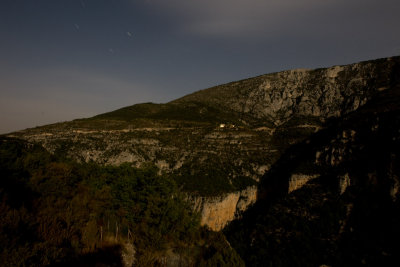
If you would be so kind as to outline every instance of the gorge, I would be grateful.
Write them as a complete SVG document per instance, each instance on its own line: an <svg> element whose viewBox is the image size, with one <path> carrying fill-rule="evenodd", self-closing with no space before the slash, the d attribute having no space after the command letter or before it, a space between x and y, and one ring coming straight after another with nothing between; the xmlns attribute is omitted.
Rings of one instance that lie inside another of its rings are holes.
<svg viewBox="0 0 400 267"><path fill-rule="evenodd" d="M387 207L390 228L398 218L389 214L398 208L399 177L400 99L400 57L391 57L341 66L311 70L299 69L267 74L202 90L165 104L144 103L123 108L93 117L28 129L8 134L4 138L17 139L42 148L51 155L68 159L79 164L94 164L108 168L154 168L156 173L174 182L185 197L194 212L198 212L200 224L226 237L229 251L234 249L247 266L259 266L264 260L275 266L279 265L290 266L294 258L280 260L265 251L267 247L281 256L299 246L300 238L316 241L305 250L315 256L299 263L338 265L346 263L359 264L343 247L342 240L350 240L358 246L359 238L353 233L364 233L357 218L366 207L367 196L377 200L371 214L383 206ZM366 250L357 253L361 260L373 264L380 260L397 261L396 248L383 240L380 248L371 248L374 252L368 256ZM321 230L321 237L309 229L309 225L321 225L326 219L330 224ZM167 262L173 262L173 252L164 257ZM282 229L283 225L294 221L297 225ZM155 257L154 263L162 264L161 258ZM324 213L327 204L332 215ZM189 266L194 260L189 257L186 262ZM108 190L107 179L102 190ZM328 250L323 256L319 248Z"/></svg>

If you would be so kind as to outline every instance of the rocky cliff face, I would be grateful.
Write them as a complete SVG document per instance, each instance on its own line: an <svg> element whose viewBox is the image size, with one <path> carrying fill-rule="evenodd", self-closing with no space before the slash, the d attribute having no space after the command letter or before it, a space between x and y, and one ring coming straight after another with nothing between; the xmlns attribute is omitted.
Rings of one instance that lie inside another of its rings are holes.
<svg viewBox="0 0 400 267"><path fill-rule="evenodd" d="M397 84L374 95L371 100L355 111L338 118L333 119L322 129L303 141L290 147L270 169L260 181L260 196L256 204L246 212L246 216L229 224L228 228L224 230L231 245L237 250L248 266L294 266L365 266L399 265L398 248L397 241L400 236L398 228L400 205L399 197L400 157L400 86Z"/></svg>
<svg viewBox="0 0 400 267"><path fill-rule="evenodd" d="M398 70L399 57L390 58L367 62L363 62L344 66L336 66L329 68L312 70L298 69L269 74L250 79L232 83L198 92L174 101L180 103L187 101L205 101L205 95L211 95L210 102L220 105L240 113L248 114L256 118L270 120L276 125L293 116L317 116L325 119L332 116L337 117L355 110L366 103L374 93L390 88L395 81ZM229 97L235 95L237 98Z"/></svg>
<svg viewBox="0 0 400 267"><path fill-rule="evenodd" d="M192 199L193 205L195 210L199 211L201 215L201 224L208 226L211 230L218 231L222 229L232 220L240 218L241 214L250 206L256 202L257 194L257 186L253 186L241 191L225 194L221 196L215 197L195 197Z"/></svg>

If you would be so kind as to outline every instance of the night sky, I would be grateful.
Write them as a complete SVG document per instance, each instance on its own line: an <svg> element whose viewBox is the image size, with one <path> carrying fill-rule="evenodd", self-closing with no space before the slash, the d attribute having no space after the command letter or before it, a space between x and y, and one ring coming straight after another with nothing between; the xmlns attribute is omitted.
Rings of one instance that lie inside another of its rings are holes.
<svg viewBox="0 0 400 267"><path fill-rule="evenodd" d="M186 0L0 0L0 133L62 121L91 116L141 102L167 102L189 93L215 85L267 73L296 68L315 68L355 62L400 54L400 0Z"/></svg>

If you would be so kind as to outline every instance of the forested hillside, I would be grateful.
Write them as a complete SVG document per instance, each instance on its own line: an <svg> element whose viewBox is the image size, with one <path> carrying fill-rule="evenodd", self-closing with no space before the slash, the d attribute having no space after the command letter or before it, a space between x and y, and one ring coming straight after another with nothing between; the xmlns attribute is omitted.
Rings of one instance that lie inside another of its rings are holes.
<svg viewBox="0 0 400 267"><path fill-rule="evenodd" d="M172 261L186 265L201 264L212 266L218 263L230 262L240 266L241 260L227 244L223 235L215 234L200 227L198 215L193 212L173 180L157 174L157 169L153 166L148 166L138 169L125 165L117 166L102 166L92 163L79 164L56 155L52 155L39 146L18 139L0 138L0 260L3 266L14 266L79 265L86 266L98 263L114 265L132 264L133 260L140 266L148 266L161 265L165 262Z"/></svg>

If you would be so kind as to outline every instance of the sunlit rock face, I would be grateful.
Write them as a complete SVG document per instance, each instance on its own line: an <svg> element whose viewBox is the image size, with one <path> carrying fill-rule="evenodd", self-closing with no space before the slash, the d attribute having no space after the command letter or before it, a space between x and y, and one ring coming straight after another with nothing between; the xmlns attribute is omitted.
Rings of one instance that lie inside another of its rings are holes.
<svg viewBox="0 0 400 267"><path fill-rule="evenodd" d="M221 196L215 197L195 197L193 200L195 210L199 211L201 215L201 224L209 227L211 230L218 231L222 229L231 221L240 217L241 215L248 207L256 202L257 193L257 189L254 185L253 187L249 187L244 190L237 192L229 193Z"/></svg>

